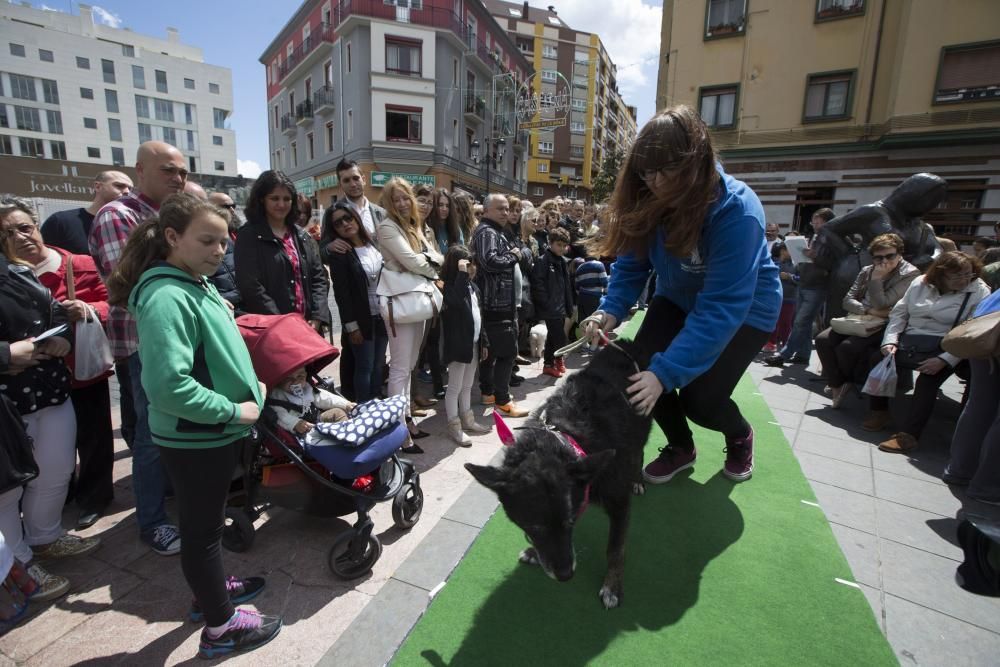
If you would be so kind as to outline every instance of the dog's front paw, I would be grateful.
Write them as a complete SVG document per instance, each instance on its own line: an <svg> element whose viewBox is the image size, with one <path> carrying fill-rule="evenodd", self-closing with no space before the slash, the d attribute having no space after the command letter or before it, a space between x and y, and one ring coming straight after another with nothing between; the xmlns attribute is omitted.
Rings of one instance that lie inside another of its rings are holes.
<svg viewBox="0 0 1000 667"><path fill-rule="evenodd" d="M621 592L612 590L609 586L605 585L600 589L599 593L603 606L607 609L612 609L618 607L621 601Z"/></svg>
<svg viewBox="0 0 1000 667"><path fill-rule="evenodd" d="M633 495L644 495L645 491L645 484L641 482L635 482L632 486Z"/></svg>
<svg viewBox="0 0 1000 667"><path fill-rule="evenodd" d="M519 554L519 562L531 565L540 565L536 550L532 547L528 547Z"/></svg>

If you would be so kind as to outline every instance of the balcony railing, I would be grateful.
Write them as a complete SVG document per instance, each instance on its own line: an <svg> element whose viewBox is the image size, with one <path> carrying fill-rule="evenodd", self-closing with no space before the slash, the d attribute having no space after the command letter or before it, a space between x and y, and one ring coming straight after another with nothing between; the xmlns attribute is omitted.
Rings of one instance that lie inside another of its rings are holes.
<svg viewBox="0 0 1000 667"><path fill-rule="evenodd" d="M415 8L399 8L382 0L343 0L334 9L333 13L335 25L339 25L352 16L362 16L393 21L397 21L450 30L460 39L464 39L465 27L459 15L447 9L430 6L426 3L419 9ZM407 10L400 13L400 9Z"/></svg>
<svg viewBox="0 0 1000 667"><path fill-rule="evenodd" d="M308 100L300 103L296 106L295 112L296 122L301 123L311 120L314 114L312 102Z"/></svg>
<svg viewBox="0 0 1000 667"><path fill-rule="evenodd" d="M464 105L464 113L476 116L480 118L485 118L485 111L486 105L485 101L482 97L476 96L474 93L468 92L465 94Z"/></svg>
<svg viewBox="0 0 1000 667"><path fill-rule="evenodd" d="M329 85L324 85L313 92L313 104L316 113L323 113L333 111L335 107L335 97L333 87Z"/></svg>
<svg viewBox="0 0 1000 667"><path fill-rule="evenodd" d="M280 128L282 132L289 133L294 133L296 130L296 122L294 114L290 113L286 113L280 117Z"/></svg>
<svg viewBox="0 0 1000 667"><path fill-rule="evenodd" d="M332 43L334 40L334 33L333 26L326 24L321 24L319 28L316 32L312 33L297 47L292 52L287 58L285 62L279 67L279 79L283 79L309 56L316 48L320 44L324 42Z"/></svg>

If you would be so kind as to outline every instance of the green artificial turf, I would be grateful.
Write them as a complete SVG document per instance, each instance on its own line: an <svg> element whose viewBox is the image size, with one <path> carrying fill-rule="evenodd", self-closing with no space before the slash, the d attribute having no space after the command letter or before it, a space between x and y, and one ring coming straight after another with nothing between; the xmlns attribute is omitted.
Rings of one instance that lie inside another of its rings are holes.
<svg viewBox="0 0 1000 667"><path fill-rule="evenodd" d="M744 377L733 396L756 431L755 470L751 480L737 485L722 475L723 443L719 434L695 428L698 458L695 468L663 486L648 486L645 496L634 498L627 548L623 606L605 611L597 597L606 565L607 517L599 507L589 509L576 527L577 570L571 582L557 583L538 568L517 563L517 554L527 545L522 533L498 509L393 659L393 665L750 665L898 665L861 590L835 580L853 581L851 571L819 506L798 464L782 432L748 377ZM655 426L646 448L646 462L655 457L665 438Z"/></svg>

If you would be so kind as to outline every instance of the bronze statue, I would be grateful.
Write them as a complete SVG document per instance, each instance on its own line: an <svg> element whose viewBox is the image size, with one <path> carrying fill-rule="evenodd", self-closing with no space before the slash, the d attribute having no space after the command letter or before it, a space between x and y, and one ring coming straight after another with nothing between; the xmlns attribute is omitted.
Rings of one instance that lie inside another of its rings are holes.
<svg viewBox="0 0 1000 667"><path fill-rule="evenodd" d="M920 173L907 178L883 200L859 207L830 221L823 227L814 243L814 262L830 274L827 308L827 319L845 314L841 303L861 268L872 263L866 247L876 236L886 233L897 233L904 241L904 259L924 271L942 250L931 224L923 222L922 216L946 200L947 182L936 174ZM853 235L861 236L860 247L850 243Z"/></svg>

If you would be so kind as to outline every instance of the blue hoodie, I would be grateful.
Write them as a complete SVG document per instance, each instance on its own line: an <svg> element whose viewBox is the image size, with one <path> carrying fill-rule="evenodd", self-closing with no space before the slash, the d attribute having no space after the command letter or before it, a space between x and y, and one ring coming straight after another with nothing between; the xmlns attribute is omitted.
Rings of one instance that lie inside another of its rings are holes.
<svg viewBox="0 0 1000 667"><path fill-rule="evenodd" d="M757 196L747 185L729 176L718 166L722 180L719 198L710 209L703 226L697 250L689 257L679 258L666 251L663 227L659 226L645 258L629 253L621 256L614 262L607 294L599 307L621 322L639 296L651 270L657 272L656 295L667 298L688 314L683 327L666 351L653 356L649 367L667 391L684 387L711 368L740 327L744 325L766 332L773 332L781 306L782 294L778 268L771 259L764 234L765 220L762 206Z"/></svg>

